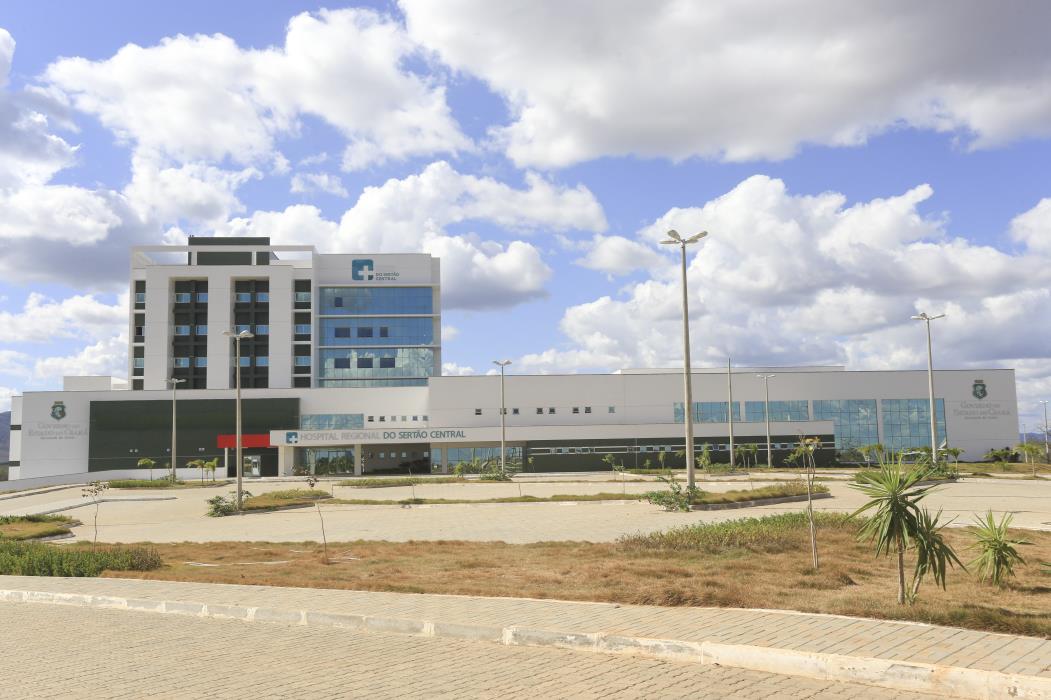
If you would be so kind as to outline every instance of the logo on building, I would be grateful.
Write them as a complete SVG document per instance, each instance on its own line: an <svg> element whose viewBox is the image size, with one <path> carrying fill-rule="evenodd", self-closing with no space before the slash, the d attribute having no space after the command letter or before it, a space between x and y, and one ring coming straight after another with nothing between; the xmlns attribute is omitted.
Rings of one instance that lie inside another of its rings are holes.
<svg viewBox="0 0 1051 700"><path fill-rule="evenodd" d="M50 415L54 420L59 421L65 418L67 414L63 401L55 401L51 408Z"/></svg>
<svg viewBox="0 0 1051 700"><path fill-rule="evenodd" d="M975 398L980 400L985 398L989 395L983 379L975 379L972 390L972 394Z"/></svg>
<svg viewBox="0 0 1051 700"><path fill-rule="evenodd" d="M298 444L299 440L298 432L290 431L286 433L286 438L285 440L286 444L293 445Z"/></svg>
<svg viewBox="0 0 1051 700"><path fill-rule="evenodd" d="M357 259L352 261L351 270L351 276L354 281L371 281L375 279L374 266L373 260L369 259Z"/></svg>

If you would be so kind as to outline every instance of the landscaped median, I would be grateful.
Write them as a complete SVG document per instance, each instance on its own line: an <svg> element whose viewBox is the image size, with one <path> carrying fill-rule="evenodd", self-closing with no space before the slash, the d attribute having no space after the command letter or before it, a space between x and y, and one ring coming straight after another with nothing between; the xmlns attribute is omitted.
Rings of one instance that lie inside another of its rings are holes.
<svg viewBox="0 0 1051 700"><path fill-rule="evenodd" d="M155 480L141 479L119 479L106 482L110 488L131 490L142 489L172 489L203 488L223 486L229 484L228 480L214 481L184 481L180 480L173 483L170 479L159 479Z"/></svg>
<svg viewBox="0 0 1051 700"><path fill-rule="evenodd" d="M0 516L0 540L29 540L61 536L70 534L70 528L80 523L67 516L47 514L49 515Z"/></svg>

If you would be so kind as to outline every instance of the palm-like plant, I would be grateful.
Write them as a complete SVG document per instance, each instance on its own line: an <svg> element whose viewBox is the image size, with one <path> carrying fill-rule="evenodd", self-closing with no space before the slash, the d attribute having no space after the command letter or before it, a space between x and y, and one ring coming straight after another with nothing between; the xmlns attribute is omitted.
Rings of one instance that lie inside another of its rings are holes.
<svg viewBox="0 0 1051 700"><path fill-rule="evenodd" d="M896 550L898 563L898 603L903 605L906 601L904 555L906 550L916 537L920 527L920 513L919 502L926 497L933 487L929 486L923 487L917 485L927 474L927 469L911 469L903 462L903 458L900 454L896 460L883 462L879 472L862 472L851 486L872 499L853 513L852 517L874 510L873 514L865 521L860 530L858 537L875 543L876 556L889 555L892 550Z"/></svg>
<svg viewBox="0 0 1051 700"><path fill-rule="evenodd" d="M977 575L981 581L990 581L999 587L1006 578L1014 576L1014 566L1018 564L1025 565L1025 560L1017 551L1016 547L1032 543L1026 540L1009 538L1008 529L1013 516L1006 513L1002 516L1000 522L996 522L991 510L982 517L976 517L975 546L980 552L971 565L976 567Z"/></svg>
<svg viewBox="0 0 1051 700"><path fill-rule="evenodd" d="M941 530L953 521L939 525L942 511L933 516L925 509L921 509L917 517L917 527L914 534L913 545L917 557L909 599L910 603L915 601L922 580L928 575L945 590L947 569L958 564L962 568L966 569L951 546L944 539Z"/></svg>
<svg viewBox="0 0 1051 700"><path fill-rule="evenodd" d="M151 482L153 478L153 470L156 464L155 460L148 457L145 457L138 460L137 465L140 468L144 468L148 470L150 475Z"/></svg>

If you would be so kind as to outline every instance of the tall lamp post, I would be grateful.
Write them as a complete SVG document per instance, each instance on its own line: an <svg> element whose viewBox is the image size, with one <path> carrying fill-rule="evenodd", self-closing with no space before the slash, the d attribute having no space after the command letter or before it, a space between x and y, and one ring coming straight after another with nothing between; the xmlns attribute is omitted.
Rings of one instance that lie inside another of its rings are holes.
<svg viewBox="0 0 1051 700"><path fill-rule="evenodd" d="M1048 422L1047 410L1048 404L1048 400L1042 400L1038 402L1043 404L1044 432L1045 460L1045 464L1051 463L1051 451L1049 451Z"/></svg>
<svg viewBox="0 0 1051 700"><path fill-rule="evenodd" d="M177 448L176 401L176 391L178 384L185 383L185 379L172 377L166 380L172 386L172 419L171 442L171 481L174 486L176 479L176 452Z"/></svg>
<svg viewBox="0 0 1051 700"><path fill-rule="evenodd" d="M767 453L767 466L772 469L772 448L770 423L769 396L769 379L775 377L777 374L758 374L757 377L764 380L764 389L765 393L764 410L766 431Z"/></svg>
<svg viewBox="0 0 1051 700"><path fill-rule="evenodd" d="M231 330L225 330L223 335L234 339L235 345L235 438L236 442L235 449L236 473L236 505L238 512L242 510L243 496L243 488L242 484L243 476L242 431L241 386L240 358L241 352L241 340L254 338L254 334L246 330L235 332Z"/></svg>
<svg viewBox="0 0 1051 700"><path fill-rule="evenodd" d="M733 412L734 404L733 397L731 357L727 358L727 378L728 400L728 423L729 445L729 458L730 470L733 471L735 466L734 447L734 435Z"/></svg>
<svg viewBox="0 0 1051 700"><path fill-rule="evenodd" d="M669 238L660 242L669 245L679 245L681 252L682 299L683 314L684 384L685 403L684 407L685 443L688 488L692 490L695 486L695 458L693 448L693 425L691 371L687 279L686 250L687 245L697 242L709 234L704 230L684 240L676 230L669 230L667 234Z"/></svg>
<svg viewBox="0 0 1051 700"><path fill-rule="evenodd" d="M938 445L937 441L933 365L931 326L931 321L945 317L945 313L932 316L923 311L920 314L910 317L914 320L920 320L925 322L927 338L928 370L929 399L930 429L932 468L937 465Z"/></svg>
<svg viewBox="0 0 1051 700"><path fill-rule="evenodd" d="M501 472L506 474L506 462L505 457L506 453L505 444L506 413L505 400L505 388L504 383L505 367L511 364L511 360L495 360L492 362L500 367L500 416L501 438L500 456L501 460Z"/></svg>

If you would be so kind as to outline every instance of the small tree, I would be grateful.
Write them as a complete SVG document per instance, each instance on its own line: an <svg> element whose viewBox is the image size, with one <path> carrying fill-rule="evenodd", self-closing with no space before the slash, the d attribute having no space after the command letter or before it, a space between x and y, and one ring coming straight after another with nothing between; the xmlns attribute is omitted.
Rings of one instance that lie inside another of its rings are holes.
<svg viewBox="0 0 1051 700"><path fill-rule="evenodd" d="M799 465L802 471L801 476L805 483L807 491L807 510L810 532L813 565L815 570L819 570L819 559L816 535L816 526L812 502L813 487L816 479L816 465L815 452L821 441L815 437L801 437L799 443L793 452L788 456L787 461Z"/></svg>
<svg viewBox="0 0 1051 700"><path fill-rule="evenodd" d="M1043 452L1043 446L1037 443L1024 443L1017 446L1017 451L1022 454L1026 462L1032 464L1032 475L1036 477L1036 466L1040 456Z"/></svg>
<svg viewBox="0 0 1051 700"><path fill-rule="evenodd" d="M871 510L876 510L864 523L859 531L859 538L875 543L876 556L887 555L893 550L897 552L898 574L898 603L903 606L906 601L904 558L905 551L916 538L921 526L919 502L931 491L931 486L921 487L916 485L927 475L926 469L915 469L906 464L902 455L898 455L895 461L883 461L879 473L864 472L857 475L857 482L850 485L872 499L850 516L855 517Z"/></svg>
<svg viewBox="0 0 1051 700"><path fill-rule="evenodd" d="M82 490L83 497L90 498L95 505L93 551L95 551L97 545L98 529L97 523L101 498L108 487L108 483L96 480L92 482Z"/></svg>
<svg viewBox="0 0 1051 700"><path fill-rule="evenodd" d="M148 457L145 457L138 460L137 465L140 468L146 468L149 472L151 482L153 479L153 470L156 465L156 461Z"/></svg>
<svg viewBox="0 0 1051 700"><path fill-rule="evenodd" d="M917 526L914 535L914 547L917 557L912 583L908 597L909 604L915 603L920 585L925 576L929 574L938 585L945 589L947 569L958 564L965 569L954 550L945 540L941 530L952 522L939 524L942 513L940 510L932 517L927 509L920 509L917 518Z"/></svg>
<svg viewBox="0 0 1051 700"><path fill-rule="evenodd" d="M1025 565L1025 560L1017 551L1016 547L1031 544L1029 541L1009 538L1009 526L1013 516L1005 513L998 524L995 520L991 510L983 517L976 517L975 546L980 552L972 564L976 569L980 581L991 581L994 585L1001 586L1006 578L1014 576L1014 566L1018 564Z"/></svg>
<svg viewBox="0 0 1051 700"><path fill-rule="evenodd" d="M701 450L697 457L697 461L702 470L709 471L712 466L712 462L710 452L710 447L708 443L703 443Z"/></svg>
<svg viewBox="0 0 1051 700"><path fill-rule="evenodd" d="M215 474L218 467L219 459L220 458L216 457L211 460L206 461L203 468L210 472L211 479L214 483L215 479Z"/></svg>
<svg viewBox="0 0 1051 700"><path fill-rule="evenodd" d="M195 459L187 462L186 465L189 468L196 468L200 470L200 478L202 485L204 481L205 460L201 459Z"/></svg>
<svg viewBox="0 0 1051 700"><path fill-rule="evenodd" d="M612 453L608 453L603 457L602 461L609 465L612 471L619 476L619 479L622 484L622 493L626 493L626 468L623 463L617 460Z"/></svg>

